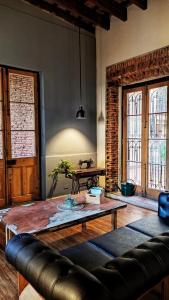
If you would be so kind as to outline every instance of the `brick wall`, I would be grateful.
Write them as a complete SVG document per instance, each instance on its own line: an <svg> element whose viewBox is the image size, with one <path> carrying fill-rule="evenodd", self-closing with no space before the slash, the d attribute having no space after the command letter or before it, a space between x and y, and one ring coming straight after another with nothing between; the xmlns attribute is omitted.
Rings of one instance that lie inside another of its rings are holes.
<svg viewBox="0 0 169 300"><path fill-rule="evenodd" d="M106 93L106 168L107 172L106 179L106 191L112 192L115 186L118 182L118 144L119 140L118 135L118 94L118 87L124 85L155 78L158 78L169 75L169 47L165 47L154 51L119 63L108 67L107 66L106 73L107 88Z"/></svg>
<svg viewBox="0 0 169 300"><path fill-rule="evenodd" d="M106 164L106 169L107 173L106 182L106 190L109 191L118 181L118 87L107 87L107 92L106 113Z"/></svg>

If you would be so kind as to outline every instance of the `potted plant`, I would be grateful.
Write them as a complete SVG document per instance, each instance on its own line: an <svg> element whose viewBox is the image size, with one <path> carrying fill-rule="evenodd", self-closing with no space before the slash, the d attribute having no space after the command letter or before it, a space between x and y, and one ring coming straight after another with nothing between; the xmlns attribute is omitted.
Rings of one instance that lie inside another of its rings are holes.
<svg viewBox="0 0 169 300"><path fill-rule="evenodd" d="M71 178L73 175L75 171L74 172L74 168L71 162L67 160L61 160L49 174L49 177L52 177L53 180L49 195L49 196L53 196L53 193L56 187L58 181L59 175L60 174L65 174L65 177L67 177Z"/></svg>
<svg viewBox="0 0 169 300"><path fill-rule="evenodd" d="M58 175L60 174L64 174L68 177L71 177L74 173L74 168L72 164L72 163L67 160L61 160L52 171L49 175L51 177L56 180L58 180Z"/></svg>

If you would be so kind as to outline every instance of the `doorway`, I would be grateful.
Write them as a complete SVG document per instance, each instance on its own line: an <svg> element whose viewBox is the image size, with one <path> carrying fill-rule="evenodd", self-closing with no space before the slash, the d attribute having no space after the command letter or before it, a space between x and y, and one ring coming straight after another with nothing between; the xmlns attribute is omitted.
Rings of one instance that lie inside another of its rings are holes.
<svg viewBox="0 0 169 300"><path fill-rule="evenodd" d="M0 67L0 184L0 207L17 203L39 199L40 195L39 184L39 138L38 105L38 74L35 72L24 71L5 67Z"/></svg>
<svg viewBox="0 0 169 300"><path fill-rule="evenodd" d="M137 186L137 193L144 196L157 199L160 191L167 189L167 147L168 141L167 134L168 120L167 116L168 108L168 98L169 82L167 81L155 83L147 84L133 88L126 88L123 93L123 172L122 176L124 180L132 179Z"/></svg>

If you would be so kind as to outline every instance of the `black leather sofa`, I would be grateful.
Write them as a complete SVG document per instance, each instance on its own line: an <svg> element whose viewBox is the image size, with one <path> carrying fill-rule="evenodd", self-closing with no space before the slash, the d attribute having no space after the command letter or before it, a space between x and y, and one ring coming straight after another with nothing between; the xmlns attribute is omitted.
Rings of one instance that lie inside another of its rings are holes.
<svg viewBox="0 0 169 300"><path fill-rule="evenodd" d="M6 250L6 258L28 281L45 299L56 300L130 300L137 299L160 282L163 282L163 288L169 274L169 227L168 223L169 213L169 196L165 193L160 197L158 215L147 217L123 227L107 233L94 239L73 247L66 249L60 253L56 250L49 247L33 236L25 233L20 235L14 236L8 243ZM169 289L165 295L165 299L169 300Z"/></svg>

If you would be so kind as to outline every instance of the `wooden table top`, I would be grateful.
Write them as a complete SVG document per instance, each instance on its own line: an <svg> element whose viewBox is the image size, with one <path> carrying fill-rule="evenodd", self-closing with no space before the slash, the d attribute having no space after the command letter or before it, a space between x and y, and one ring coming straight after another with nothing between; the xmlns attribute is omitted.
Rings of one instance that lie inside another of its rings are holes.
<svg viewBox="0 0 169 300"><path fill-rule="evenodd" d="M104 173L105 169L106 168L100 168L92 167L90 168L83 168L77 169L76 168L75 173L81 173L96 172L102 172L103 171Z"/></svg>
<svg viewBox="0 0 169 300"><path fill-rule="evenodd" d="M106 173L106 172L105 168L100 168L93 167L89 168L83 168L74 170L75 174L71 177L80 177L78 178L82 177L80 178L85 177L83 178L97 175L105 175Z"/></svg>
<svg viewBox="0 0 169 300"><path fill-rule="evenodd" d="M58 209L58 204L62 204L65 199L65 196L49 199L45 201L40 201L34 202L30 204L23 205L0 210L0 221L9 229L15 234L26 232L29 233L36 233L49 230L50 229L60 229L64 228L85 222L111 213L127 206L126 204L116 200L114 200L104 197L99 205L89 204L86 203L82 209L77 211L70 210L66 210L62 211ZM85 194L79 194L73 196L80 204L85 202Z"/></svg>

